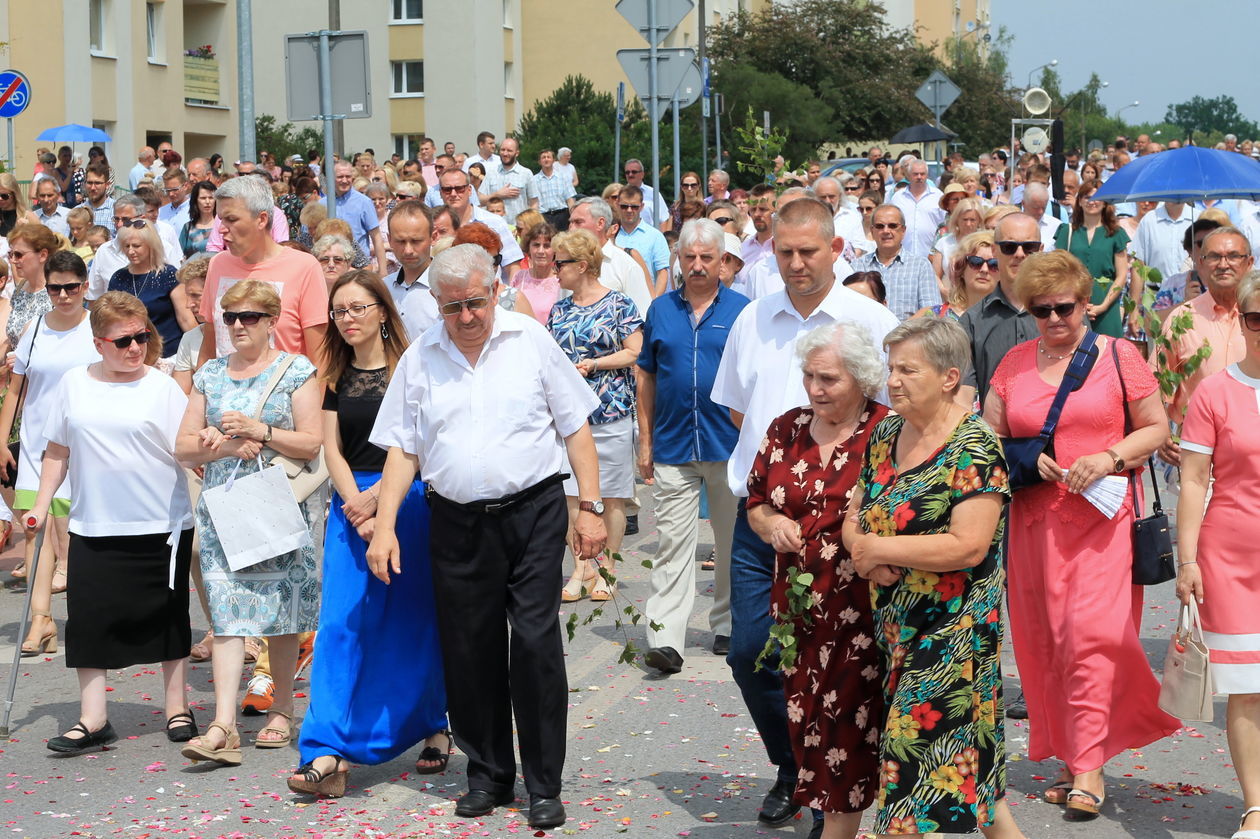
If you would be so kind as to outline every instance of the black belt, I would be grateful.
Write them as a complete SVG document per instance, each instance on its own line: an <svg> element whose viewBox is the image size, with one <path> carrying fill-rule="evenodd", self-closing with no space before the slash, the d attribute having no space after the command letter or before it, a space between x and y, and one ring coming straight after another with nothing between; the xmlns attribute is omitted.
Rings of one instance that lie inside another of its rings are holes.
<svg viewBox="0 0 1260 839"><path fill-rule="evenodd" d="M494 515L502 514L511 508L536 496L554 486L562 483L571 476L566 473L556 473L529 487L513 494L490 500L465 503L455 502L440 495L426 484L425 499L430 502L437 500L452 506L469 512Z"/></svg>

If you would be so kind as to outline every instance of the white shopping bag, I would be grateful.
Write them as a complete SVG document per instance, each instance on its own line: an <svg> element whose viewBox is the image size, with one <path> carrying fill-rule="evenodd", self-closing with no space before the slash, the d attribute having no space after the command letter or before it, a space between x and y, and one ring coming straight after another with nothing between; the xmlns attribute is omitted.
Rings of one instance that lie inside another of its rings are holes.
<svg viewBox="0 0 1260 839"><path fill-rule="evenodd" d="M224 486L204 489L202 496L217 533L230 569L236 571L312 544L311 535L283 468L278 465L262 468L257 472L238 477L239 462Z"/></svg>

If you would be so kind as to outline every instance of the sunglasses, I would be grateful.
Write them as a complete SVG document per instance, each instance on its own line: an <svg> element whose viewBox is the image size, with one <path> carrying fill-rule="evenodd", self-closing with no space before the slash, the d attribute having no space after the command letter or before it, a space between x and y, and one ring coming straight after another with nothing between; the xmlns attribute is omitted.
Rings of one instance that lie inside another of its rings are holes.
<svg viewBox="0 0 1260 839"><path fill-rule="evenodd" d="M1026 254L1030 254L1040 252L1044 244L1040 241L998 241L996 243L1003 255L1014 255L1021 247Z"/></svg>
<svg viewBox="0 0 1260 839"><path fill-rule="evenodd" d="M721 216L710 219L720 225L724 225L727 224L732 223L736 220L734 218L727 216Z"/></svg>
<svg viewBox="0 0 1260 839"><path fill-rule="evenodd" d="M685 182L681 184L682 188L692 189L700 187L698 183L687 183Z"/></svg>
<svg viewBox="0 0 1260 839"><path fill-rule="evenodd" d="M562 266L579 262L579 260L573 259L565 259L563 260L553 260L552 265L555 270L557 270Z"/></svg>
<svg viewBox="0 0 1260 839"><path fill-rule="evenodd" d="M618 206L623 210L630 211L639 209L644 205L640 204L630 204L620 203Z"/></svg>
<svg viewBox="0 0 1260 839"><path fill-rule="evenodd" d="M1245 326L1249 331L1260 332L1260 312L1240 312L1241 317Z"/></svg>
<svg viewBox="0 0 1260 839"><path fill-rule="evenodd" d="M998 261L994 258L985 259L976 255L970 255L965 258L966 264L973 268L979 268L985 264L992 270L997 270L998 266Z"/></svg>
<svg viewBox="0 0 1260 839"><path fill-rule="evenodd" d="M623 172L626 176L633 175L642 174L644 170L632 170L628 169Z"/></svg>
<svg viewBox="0 0 1260 839"><path fill-rule="evenodd" d="M456 194L469 189L469 185L454 186L444 186L440 187L440 192L448 194Z"/></svg>
<svg viewBox="0 0 1260 839"><path fill-rule="evenodd" d="M63 293L67 295L72 295L78 292L84 283L81 281L72 283L58 284L46 283L45 286L50 296L56 296Z"/></svg>
<svg viewBox="0 0 1260 839"><path fill-rule="evenodd" d="M851 185L845 187L845 192L861 192L861 185Z"/></svg>
<svg viewBox="0 0 1260 839"><path fill-rule="evenodd" d="M132 219L125 219L117 217L114 217L114 222L124 228L144 228L147 220L138 218Z"/></svg>
<svg viewBox="0 0 1260 839"><path fill-rule="evenodd" d="M895 230L901 227L901 223L872 223L871 227L875 230Z"/></svg>
<svg viewBox="0 0 1260 839"><path fill-rule="evenodd" d="M317 260L321 265L330 266L337 266L347 264L350 260L344 257L327 255L317 258Z"/></svg>
<svg viewBox="0 0 1260 839"><path fill-rule="evenodd" d="M4 200L6 201L12 199L15 195L12 193L0 193L0 200Z"/></svg>
<svg viewBox="0 0 1260 839"><path fill-rule="evenodd" d="M147 330L131 335L126 335L113 339L102 339L121 349L125 349L129 347L133 341L142 346L147 344L152 336L151 332Z"/></svg>
<svg viewBox="0 0 1260 839"><path fill-rule="evenodd" d="M459 315L465 307L470 311L478 311L484 309L490 304L491 300L489 297L477 297L459 301L454 301L440 305L439 308L440 313L445 316L452 316Z"/></svg>
<svg viewBox="0 0 1260 839"><path fill-rule="evenodd" d="M1056 315L1061 319L1065 319L1073 313L1076 309L1078 304L1075 302L1050 305L1041 304L1039 305L1031 305L1027 307L1028 312L1035 318L1039 320L1044 320L1049 318L1052 313Z"/></svg>
<svg viewBox="0 0 1260 839"><path fill-rule="evenodd" d="M238 321L247 327L256 325L262 317L270 317L268 313L250 311L242 312L223 311L222 315L222 319L225 325L232 326Z"/></svg>
<svg viewBox="0 0 1260 839"><path fill-rule="evenodd" d="M876 207L865 207L859 206L859 211L863 214L868 214L873 213Z"/></svg>

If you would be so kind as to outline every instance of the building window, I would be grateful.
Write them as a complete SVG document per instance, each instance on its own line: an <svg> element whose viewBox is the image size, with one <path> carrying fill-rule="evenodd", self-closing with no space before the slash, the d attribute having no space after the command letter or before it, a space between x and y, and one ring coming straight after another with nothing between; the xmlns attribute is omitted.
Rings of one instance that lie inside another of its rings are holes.
<svg viewBox="0 0 1260 839"><path fill-rule="evenodd" d="M392 0L392 8L391 23L418 23L423 21L423 0Z"/></svg>
<svg viewBox="0 0 1260 839"><path fill-rule="evenodd" d="M106 47L105 40L105 8L106 0L89 0L89 26L90 48L91 52L104 52Z"/></svg>
<svg viewBox="0 0 1260 839"><path fill-rule="evenodd" d="M415 159L418 155L418 150L422 135L416 134L393 134L393 151L405 160Z"/></svg>
<svg viewBox="0 0 1260 839"><path fill-rule="evenodd" d="M146 35L147 57L150 62L162 61L162 56L160 47L161 37L161 8L158 3L149 2L145 4L146 14Z"/></svg>
<svg viewBox="0 0 1260 839"><path fill-rule="evenodd" d="M514 64L511 62L504 62L504 77L505 91L504 96L507 98L514 98L514 90L515 86L514 81Z"/></svg>
<svg viewBox="0 0 1260 839"><path fill-rule="evenodd" d="M512 11L512 4L513 0L502 0L503 10L503 27L509 29L513 28Z"/></svg>
<svg viewBox="0 0 1260 839"><path fill-rule="evenodd" d="M391 62L392 80L392 96L411 96L424 94L424 84L423 61L401 61Z"/></svg>

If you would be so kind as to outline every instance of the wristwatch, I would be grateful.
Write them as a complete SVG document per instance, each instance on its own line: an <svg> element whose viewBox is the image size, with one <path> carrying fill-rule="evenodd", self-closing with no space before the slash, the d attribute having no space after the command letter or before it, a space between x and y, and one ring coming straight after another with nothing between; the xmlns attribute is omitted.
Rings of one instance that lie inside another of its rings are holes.
<svg viewBox="0 0 1260 839"><path fill-rule="evenodd" d="M1113 461L1114 473L1118 474L1124 470L1127 462L1112 450L1112 449L1108 449L1104 452L1111 457Z"/></svg>
<svg viewBox="0 0 1260 839"><path fill-rule="evenodd" d="M603 515L605 510L605 506L601 499L593 501L579 501L579 510L592 513L599 516Z"/></svg>
<svg viewBox="0 0 1260 839"><path fill-rule="evenodd" d="M271 426L267 424L265 434L262 441L264 444L268 443L272 440L273 434L273 430Z"/></svg>

